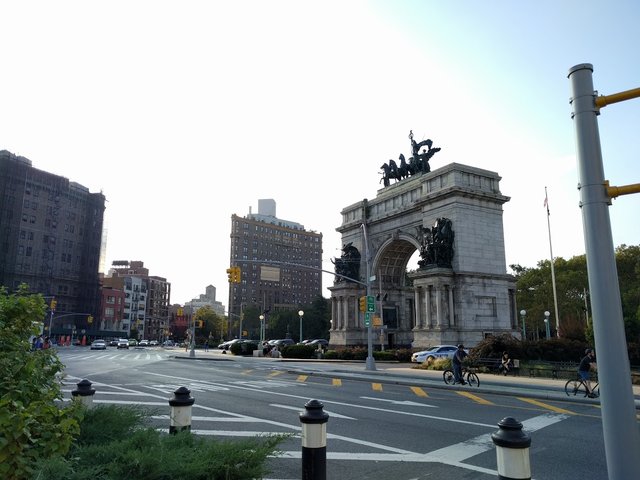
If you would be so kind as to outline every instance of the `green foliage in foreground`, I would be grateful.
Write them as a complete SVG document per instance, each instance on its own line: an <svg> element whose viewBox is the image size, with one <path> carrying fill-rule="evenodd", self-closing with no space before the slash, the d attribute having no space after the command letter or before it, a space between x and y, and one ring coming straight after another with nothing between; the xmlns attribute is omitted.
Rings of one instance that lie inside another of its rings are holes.
<svg viewBox="0 0 640 480"><path fill-rule="evenodd" d="M66 454L78 430L77 416L79 411L75 403L61 408L56 402L62 397L59 374L63 367L53 349L31 351L30 336L38 333L37 322L41 322L45 315L45 301L40 295L31 295L23 285L16 294L9 295L4 288L0 289L0 478L15 480L30 478L36 461Z"/></svg>
<svg viewBox="0 0 640 480"><path fill-rule="evenodd" d="M174 480L178 478L193 480L240 480L261 478L268 473L265 466L266 459L287 436L277 435L238 441L221 441L207 437L200 437L187 433L168 435L144 425L147 414L139 409L117 406L102 406L85 411L80 426L80 436L67 456L40 463L35 478L39 480L119 480L129 478L140 480Z"/></svg>

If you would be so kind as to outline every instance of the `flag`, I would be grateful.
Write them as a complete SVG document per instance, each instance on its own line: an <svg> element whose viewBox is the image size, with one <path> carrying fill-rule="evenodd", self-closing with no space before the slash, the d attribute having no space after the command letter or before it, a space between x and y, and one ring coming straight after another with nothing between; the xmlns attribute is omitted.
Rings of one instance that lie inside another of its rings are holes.
<svg viewBox="0 0 640 480"><path fill-rule="evenodd" d="M545 207L547 211L547 215L549 216L550 215L548 202L547 191L545 186L545 194L544 207Z"/></svg>

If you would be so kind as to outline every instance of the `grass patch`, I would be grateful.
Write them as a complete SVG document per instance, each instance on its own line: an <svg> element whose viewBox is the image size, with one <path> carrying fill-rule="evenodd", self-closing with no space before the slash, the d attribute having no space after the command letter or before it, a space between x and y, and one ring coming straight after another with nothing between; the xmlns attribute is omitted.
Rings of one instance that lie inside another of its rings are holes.
<svg viewBox="0 0 640 480"><path fill-rule="evenodd" d="M174 435L162 433L147 425L149 412L138 408L114 406L101 406L85 411L80 424L80 434L67 456L54 458L37 465L35 480L119 480L129 478L139 480L174 480L179 477L191 480L241 480L261 478L269 473L265 465L267 457L275 453L279 444L290 435L273 435L235 441L222 441L209 437L200 437L185 432Z"/></svg>

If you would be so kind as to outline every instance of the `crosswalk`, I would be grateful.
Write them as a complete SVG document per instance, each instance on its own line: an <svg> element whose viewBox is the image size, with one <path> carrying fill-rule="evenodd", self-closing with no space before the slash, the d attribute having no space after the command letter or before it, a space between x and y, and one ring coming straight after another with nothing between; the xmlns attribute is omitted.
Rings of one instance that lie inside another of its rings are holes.
<svg viewBox="0 0 640 480"><path fill-rule="evenodd" d="M66 354L61 356L62 362L75 361L80 361L89 360L96 361L103 360L107 361L118 360L141 361L158 361L167 359L173 356L173 354L165 352L135 351L118 351L117 353L111 352L101 352L91 353Z"/></svg>

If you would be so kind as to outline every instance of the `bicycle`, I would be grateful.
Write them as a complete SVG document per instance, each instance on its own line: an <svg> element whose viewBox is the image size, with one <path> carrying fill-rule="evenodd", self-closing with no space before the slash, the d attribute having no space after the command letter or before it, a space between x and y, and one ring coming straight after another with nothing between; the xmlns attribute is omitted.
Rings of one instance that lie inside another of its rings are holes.
<svg viewBox="0 0 640 480"><path fill-rule="evenodd" d="M478 375L472 370L468 368L464 367L462 369L461 378L469 385L473 387L479 387L480 381ZM445 384L452 385L455 383L455 376L453 370L448 369L443 372L443 379Z"/></svg>
<svg viewBox="0 0 640 480"><path fill-rule="evenodd" d="M579 376L575 379L571 379L566 382L565 387L565 393L569 396L576 396L578 395L587 397L588 395L587 388L583 380ZM591 391L594 396L599 397L599 382L592 382L592 387Z"/></svg>

